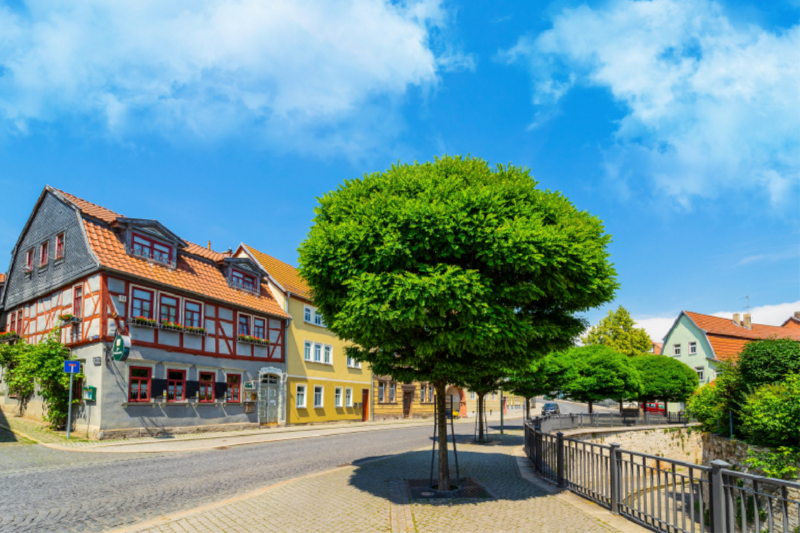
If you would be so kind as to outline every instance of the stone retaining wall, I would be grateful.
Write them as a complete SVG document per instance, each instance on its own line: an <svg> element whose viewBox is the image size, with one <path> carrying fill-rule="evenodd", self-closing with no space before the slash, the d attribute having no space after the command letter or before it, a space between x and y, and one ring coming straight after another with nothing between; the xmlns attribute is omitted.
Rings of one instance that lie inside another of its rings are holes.
<svg viewBox="0 0 800 533"><path fill-rule="evenodd" d="M691 427L677 427L673 426L654 429L638 429L611 431L598 431L569 436L572 438L594 443L607 445L614 442L620 443L622 449L645 453L674 460L700 464L704 457L701 433Z"/></svg>

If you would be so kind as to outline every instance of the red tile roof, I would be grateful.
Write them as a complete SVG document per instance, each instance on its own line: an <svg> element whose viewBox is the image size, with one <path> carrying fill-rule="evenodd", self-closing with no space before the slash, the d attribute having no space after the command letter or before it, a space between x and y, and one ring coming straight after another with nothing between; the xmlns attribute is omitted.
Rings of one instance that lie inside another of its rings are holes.
<svg viewBox="0 0 800 533"><path fill-rule="evenodd" d="M123 215L114 212L105 208L92 203L60 190L53 188L53 190L62 195L69 201L76 205L83 213L87 215L108 223L112 223L118 218L123 217Z"/></svg>
<svg viewBox="0 0 800 533"><path fill-rule="evenodd" d="M793 316L788 319L782 324L782 327L786 327L791 328L800 329L800 318L796 317L797 316Z"/></svg>
<svg viewBox="0 0 800 533"><path fill-rule="evenodd" d="M697 313L685 311L684 312L699 328L705 332L717 358L723 360L730 360L736 357L741 351L746 343L750 341L775 336L782 338L790 338L800 341L800 329L789 327L773 326L758 324L752 324L752 329L748 329L730 319Z"/></svg>
<svg viewBox="0 0 800 533"><path fill-rule="evenodd" d="M186 240L187 246L183 251L190 254L197 255L216 262L222 261L224 258L228 257L228 255L217 252L190 242Z"/></svg>
<svg viewBox="0 0 800 533"><path fill-rule="evenodd" d="M6 275L2 273L0 273L0 283L4 283L6 278Z"/></svg>
<svg viewBox="0 0 800 533"><path fill-rule="evenodd" d="M273 257L263 253L248 245L243 246L250 252L252 256L283 288L292 293L306 299L311 299L311 289L305 281L300 275L296 268Z"/></svg>

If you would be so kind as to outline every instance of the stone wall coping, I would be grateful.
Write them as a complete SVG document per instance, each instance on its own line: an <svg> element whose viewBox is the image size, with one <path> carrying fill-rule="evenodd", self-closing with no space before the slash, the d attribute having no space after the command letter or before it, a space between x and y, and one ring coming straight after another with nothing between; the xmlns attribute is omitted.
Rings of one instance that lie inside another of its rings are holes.
<svg viewBox="0 0 800 533"><path fill-rule="evenodd" d="M626 432L641 431L647 431L663 429L685 429L700 426L699 422L682 425L667 425L663 424L644 426L624 426L600 428L583 428L563 431L564 437L570 437L584 435L594 435L598 436L612 433L614 434Z"/></svg>

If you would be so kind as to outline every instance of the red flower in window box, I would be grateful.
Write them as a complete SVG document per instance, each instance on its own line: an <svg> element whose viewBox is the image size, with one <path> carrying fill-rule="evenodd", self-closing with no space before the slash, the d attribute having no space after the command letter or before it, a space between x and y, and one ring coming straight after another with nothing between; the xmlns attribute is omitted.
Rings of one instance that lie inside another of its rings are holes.
<svg viewBox="0 0 800 533"><path fill-rule="evenodd" d="M186 328L184 326L178 323L165 320L162 320L161 325L161 329L177 331L182 331Z"/></svg>
<svg viewBox="0 0 800 533"><path fill-rule="evenodd" d="M185 333L201 335L205 335L206 333L206 329L202 327L184 326L184 331Z"/></svg>
<svg viewBox="0 0 800 533"><path fill-rule="evenodd" d="M244 343L259 345L265 345L263 346L269 345L269 339L263 339L256 337L248 335L238 335L238 341Z"/></svg>
<svg viewBox="0 0 800 533"><path fill-rule="evenodd" d="M156 321L157 320L142 316L138 316L131 319L130 322L131 324L141 326L148 327L152 327L154 328L158 326Z"/></svg>

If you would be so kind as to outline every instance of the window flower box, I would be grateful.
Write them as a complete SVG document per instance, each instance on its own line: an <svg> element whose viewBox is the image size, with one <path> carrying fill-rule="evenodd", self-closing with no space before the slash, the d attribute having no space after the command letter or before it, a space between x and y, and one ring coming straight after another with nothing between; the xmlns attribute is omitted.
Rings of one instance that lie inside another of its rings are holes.
<svg viewBox="0 0 800 533"><path fill-rule="evenodd" d="M184 326L184 333L194 335L206 335L207 332L205 328L201 327Z"/></svg>
<svg viewBox="0 0 800 533"><path fill-rule="evenodd" d="M269 339L263 339L256 337L248 335L238 335L238 342L262 346L269 346Z"/></svg>
<svg viewBox="0 0 800 533"><path fill-rule="evenodd" d="M160 329L165 330L171 331L182 332L186 329L184 326L178 323L173 323L165 320L160 323Z"/></svg>
<svg viewBox="0 0 800 533"><path fill-rule="evenodd" d="M151 328L158 328L158 324L156 320L141 316L129 319L129 324L133 326Z"/></svg>
<svg viewBox="0 0 800 533"><path fill-rule="evenodd" d="M80 318L75 316L72 314L63 314L58 317L62 324L74 324L80 322Z"/></svg>
<svg viewBox="0 0 800 533"><path fill-rule="evenodd" d="M4 343L11 342L18 340L20 338L18 334L14 331L10 331L8 332L0 333L0 343Z"/></svg>

